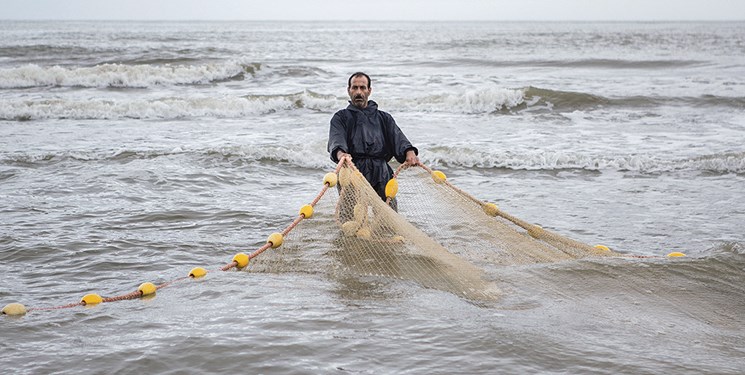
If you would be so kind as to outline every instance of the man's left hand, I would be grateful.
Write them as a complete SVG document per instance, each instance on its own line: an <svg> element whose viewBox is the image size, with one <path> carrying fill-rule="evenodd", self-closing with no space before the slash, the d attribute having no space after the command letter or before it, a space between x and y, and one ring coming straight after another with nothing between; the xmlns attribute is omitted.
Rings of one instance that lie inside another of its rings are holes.
<svg viewBox="0 0 745 375"><path fill-rule="evenodd" d="M413 150L409 150L406 154L406 159L405 163L409 165L410 166L416 166L420 164L419 158Z"/></svg>

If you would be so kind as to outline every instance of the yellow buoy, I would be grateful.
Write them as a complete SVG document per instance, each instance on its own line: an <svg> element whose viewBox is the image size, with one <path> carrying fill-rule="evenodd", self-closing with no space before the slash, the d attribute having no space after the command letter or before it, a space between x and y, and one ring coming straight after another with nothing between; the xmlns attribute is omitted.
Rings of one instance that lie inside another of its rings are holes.
<svg viewBox="0 0 745 375"><path fill-rule="evenodd" d="M333 187L337 184L338 180L338 176L334 173L333 172L329 172L324 176L323 183L329 186L329 187Z"/></svg>
<svg viewBox="0 0 745 375"><path fill-rule="evenodd" d="M302 218L308 219L312 217L314 212L314 210L312 206L310 205L306 205L302 206L299 212L300 215L304 217Z"/></svg>
<svg viewBox="0 0 745 375"><path fill-rule="evenodd" d="M497 216L499 210L497 205L493 203L488 203L484 204L483 209L487 215L492 216Z"/></svg>
<svg viewBox="0 0 745 375"><path fill-rule="evenodd" d="M680 252L672 252L666 255L669 257L685 257L686 255L684 253Z"/></svg>
<svg viewBox="0 0 745 375"><path fill-rule="evenodd" d="M90 305L96 305L102 303L103 301L102 297L100 295L92 293L93 294L88 294L84 296L81 300L82 303L87 306Z"/></svg>
<svg viewBox="0 0 745 375"><path fill-rule="evenodd" d="M395 243L403 243L405 242L405 238L404 237L399 235L396 235L391 238L391 240Z"/></svg>
<svg viewBox="0 0 745 375"><path fill-rule="evenodd" d="M138 287L138 291L143 295L141 296L146 296L155 294L157 290L157 288L153 283L147 282L142 284Z"/></svg>
<svg viewBox="0 0 745 375"><path fill-rule="evenodd" d="M11 303L7 305L2 309L2 314L12 316L26 315L27 311L26 307L22 304L18 303Z"/></svg>
<svg viewBox="0 0 745 375"><path fill-rule="evenodd" d="M267 242L271 244L271 248L277 248L281 246L283 242L283 235L280 233L273 233L268 237Z"/></svg>
<svg viewBox="0 0 745 375"><path fill-rule="evenodd" d="M201 267L194 267L190 272L188 276L192 278L197 278L204 277L207 273L206 269L205 269Z"/></svg>
<svg viewBox="0 0 745 375"><path fill-rule="evenodd" d="M443 172L436 170L432 172L431 175L433 179L436 183L442 183L447 179L446 175Z"/></svg>
<svg viewBox="0 0 745 375"><path fill-rule="evenodd" d="M385 190L386 197L391 198L391 199L395 198L398 191L398 183L396 178L391 178L386 185Z"/></svg>
<svg viewBox="0 0 745 375"><path fill-rule="evenodd" d="M238 253L233 257L232 261L236 263L237 265L235 266L239 269L242 269L246 267L249 263L250 259L248 255L244 253Z"/></svg>
<svg viewBox="0 0 745 375"><path fill-rule="evenodd" d="M610 250L607 246L599 244L598 244L594 246L594 248L603 251L610 251Z"/></svg>

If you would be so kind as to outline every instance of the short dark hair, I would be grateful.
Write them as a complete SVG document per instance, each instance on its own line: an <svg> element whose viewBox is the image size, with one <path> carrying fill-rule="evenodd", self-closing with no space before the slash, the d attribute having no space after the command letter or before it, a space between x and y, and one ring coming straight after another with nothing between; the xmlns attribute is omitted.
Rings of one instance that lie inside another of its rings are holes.
<svg viewBox="0 0 745 375"><path fill-rule="evenodd" d="M362 72L355 72L349 77L348 82L348 88L352 87L351 86L351 80L356 77L364 77L367 79L368 85L367 83L367 88L370 88L371 86L371 80L369 76L366 73Z"/></svg>

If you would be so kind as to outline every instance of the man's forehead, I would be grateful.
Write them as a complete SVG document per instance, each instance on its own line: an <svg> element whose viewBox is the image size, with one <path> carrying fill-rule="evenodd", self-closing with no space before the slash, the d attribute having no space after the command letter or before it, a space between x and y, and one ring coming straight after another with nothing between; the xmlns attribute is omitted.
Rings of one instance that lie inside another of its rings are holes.
<svg viewBox="0 0 745 375"><path fill-rule="evenodd" d="M367 86L367 79L363 76L357 76L352 78L351 82L353 86Z"/></svg>

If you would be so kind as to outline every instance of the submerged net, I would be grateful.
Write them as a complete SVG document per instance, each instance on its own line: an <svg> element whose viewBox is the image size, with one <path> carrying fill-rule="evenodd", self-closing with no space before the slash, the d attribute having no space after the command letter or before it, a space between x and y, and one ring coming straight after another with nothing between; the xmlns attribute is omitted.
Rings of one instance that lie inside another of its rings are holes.
<svg viewBox="0 0 745 375"><path fill-rule="evenodd" d="M316 202L313 216L286 236L284 247L264 254L249 265L250 271L327 273L339 277L381 277L412 281L424 287L446 291L474 301L492 301L499 298L500 292L493 278L485 271L498 266L553 262L586 257L619 255L605 249L598 249L530 224L500 210L494 205L479 200L454 186L440 173L421 166L397 170L394 183L398 188L394 199L382 200L350 161L344 160L338 165L338 187L329 190Z"/></svg>

